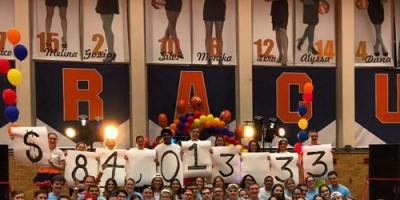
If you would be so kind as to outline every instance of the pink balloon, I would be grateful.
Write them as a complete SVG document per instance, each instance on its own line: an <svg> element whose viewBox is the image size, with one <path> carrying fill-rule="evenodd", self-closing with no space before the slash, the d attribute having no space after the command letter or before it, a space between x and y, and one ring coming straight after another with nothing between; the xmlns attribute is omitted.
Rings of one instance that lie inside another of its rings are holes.
<svg viewBox="0 0 400 200"><path fill-rule="evenodd" d="M10 68L10 64L8 60L4 59L0 59L0 74L7 74L7 72L8 72Z"/></svg>
<svg viewBox="0 0 400 200"><path fill-rule="evenodd" d="M313 94L311 93L303 93L303 101L307 103L310 103L311 102L313 98Z"/></svg>

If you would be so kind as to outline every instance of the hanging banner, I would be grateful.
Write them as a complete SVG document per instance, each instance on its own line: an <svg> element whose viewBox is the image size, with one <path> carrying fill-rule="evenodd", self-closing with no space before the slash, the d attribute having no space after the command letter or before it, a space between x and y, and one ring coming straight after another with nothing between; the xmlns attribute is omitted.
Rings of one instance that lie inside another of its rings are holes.
<svg viewBox="0 0 400 200"><path fill-rule="evenodd" d="M222 65L235 65L237 61L236 52L237 52L236 45L237 38L236 19L237 19L236 15L236 0L196 0L192 2L192 10L193 14L192 16L193 50L192 54L193 64Z"/></svg>
<svg viewBox="0 0 400 200"><path fill-rule="evenodd" d="M50 1L46 0L33 0L33 24L32 47L32 55L33 59L50 60L75 61L81 60L79 35L80 31L79 25L80 9L79 4L79 0Z"/></svg>
<svg viewBox="0 0 400 200"><path fill-rule="evenodd" d="M7 38L7 31L15 26L14 21L14 15L15 17L14 10L14 0L3 0L1 1L0 2L0 17L1 21L0 26L0 58L7 59L15 59L13 55L13 48L14 50L13 44L8 41Z"/></svg>
<svg viewBox="0 0 400 200"><path fill-rule="evenodd" d="M125 161L126 150L121 149L113 150L109 150L101 148L97 148L96 153L100 160L99 165L99 170L103 172L99 185L104 186L107 179L111 178L115 180L116 180L118 186L122 186L125 184L126 172L126 159Z"/></svg>
<svg viewBox="0 0 400 200"><path fill-rule="evenodd" d="M183 182L183 170L181 158L181 150L180 146L175 144L168 145L162 144L160 144L155 147L157 154L157 159L160 164L159 166L159 170L158 170L162 177L164 182L164 184L170 184L174 179L178 179L182 184Z"/></svg>
<svg viewBox="0 0 400 200"><path fill-rule="evenodd" d="M269 153L264 153L258 152L260 153L242 153L241 158L242 158L241 165L241 176L242 178L247 175L249 174L253 176L256 180L257 183L261 185L264 183L264 177L270 174L270 162L268 159Z"/></svg>
<svg viewBox="0 0 400 200"><path fill-rule="evenodd" d="M299 183L299 170L297 165L298 159L298 154L296 153L272 153L270 154L271 164L271 174L274 178L276 182L279 182L284 183L287 178L292 178L295 182L296 184Z"/></svg>
<svg viewBox="0 0 400 200"><path fill-rule="evenodd" d="M252 19L253 27L253 65L259 65L278 66L293 65L294 63L294 39L294 22L293 18L294 10L294 5L293 0L274 0L270 1L260 0L254 0L252 4L252 11L253 15Z"/></svg>
<svg viewBox="0 0 400 200"><path fill-rule="evenodd" d="M14 156L17 164L30 166L33 165L45 166L49 166L50 152L48 140L48 133L46 127L12 127L11 131L14 138L13 143Z"/></svg>
<svg viewBox="0 0 400 200"><path fill-rule="evenodd" d="M128 6L126 0L98 0L96 1L93 0L89 1L81 1L83 14L83 61L98 62L104 62L108 63L113 62L129 62L129 47L128 22L127 11Z"/></svg>
<svg viewBox="0 0 400 200"><path fill-rule="evenodd" d="M240 148L236 146L229 146L227 147L212 147L212 162L213 166L212 171L212 177L213 181L216 176L221 176L224 180L225 182L230 183L240 183L241 179L240 172Z"/></svg>
<svg viewBox="0 0 400 200"><path fill-rule="evenodd" d="M335 0L305 0L303 1L296 1L296 22L295 65L300 66L336 66L336 52L335 29Z"/></svg>
<svg viewBox="0 0 400 200"><path fill-rule="evenodd" d="M395 19L396 25L395 23L396 31L396 36L395 47L397 50L397 67L399 67L400 65L400 1L394 1L395 3L395 14L394 12Z"/></svg>
<svg viewBox="0 0 400 200"><path fill-rule="evenodd" d="M197 142L190 141L182 142L183 157L182 157L184 177L192 177L194 178L199 176L204 177L210 176L212 172L212 164L210 152L211 145L211 141L195 141Z"/></svg>
<svg viewBox="0 0 400 200"><path fill-rule="evenodd" d="M334 170L333 163L332 146L329 144L325 144L323 145L314 145L310 146L306 145L302 147L303 155L303 161L304 177L311 176L315 178L316 179L326 179L328 178L328 174L329 172Z"/></svg>
<svg viewBox="0 0 400 200"><path fill-rule="evenodd" d="M60 147L75 147L76 142L83 141L89 144L94 143L95 148L103 146L103 134L99 128L102 122L106 122L111 120L118 129L119 134L116 140L119 148L129 148L129 142L130 105L129 96L129 64L96 64L59 62L55 63L47 62L35 62L36 124L45 126L53 132L58 133ZM79 134L72 139L65 136L65 128L72 127L86 134ZM88 116L88 126L82 126L79 120L79 115L84 115Z"/></svg>
<svg viewBox="0 0 400 200"><path fill-rule="evenodd" d="M394 66L392 50L393 31L392 8L393 8L391 0L381 1L383 0L356 0L355 13L355 42L354 46L355 54L355 60L356 66Z"/></svg>
<svg viewBox="0 0 400 200"><path fill-rule="evenodd" d="M192 45L191 30L191 1L187 0L178 0L174 1L168 0L165 5L154 4L155 0L145 0L146 46L146 63L162 63L187 64L191 64L192 60L192 53L191 49Z"/></svg>
<svg viewBox="0 0 400 200"><path fill-rule="evenodd" d="M97 154L93 152L81 151L72 151L68 150L66 154L65 163L65 170L64 175L66 179L68 184L71 188L75 186L77 181L82 183L85 176L90 175L96 177L97 177L98 173L98 167Z"/></svg>
<svg viewBox="0 0 400 200"><path fill-rule="evenodd" d="M155 163L156 155L156 151L145 148L145 149L141 150L137 148L132 148L126 152L128 158L127 165L127 178L131 178L135 180L135 184L138 188L139 187L146 185L151 185L152 177L153 179L154 174L156 174L156 167Z"/></svg>

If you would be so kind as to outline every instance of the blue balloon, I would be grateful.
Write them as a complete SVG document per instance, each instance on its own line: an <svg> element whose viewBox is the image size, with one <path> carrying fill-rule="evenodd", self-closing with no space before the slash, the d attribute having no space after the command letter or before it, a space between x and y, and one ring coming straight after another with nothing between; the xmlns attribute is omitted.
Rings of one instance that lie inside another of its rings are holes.
<svg viewBox="0 0 400 200"><path fill-rule="evenodd" d="M308 133L305 131L299 131L297 135L297 136L299 140L299 141L304 142L308 139Z"/></svg>
<svg viewBox="0 0 400 200"><path fill-rule="evenodd" d="M182 115L184 116L180 116L180 117L179 120L180 118L180 123L185 123L187 118L185 117L187 116Z"/></svg>
<svg viewBox="0 0 400 200"><path fill-rule="evenodd" d="M17 44L14 48L14 54L17 59L21 61L22 61L27 57L28 53L28 52L25 46L20 44L18 46Z"/></svg>
<svg viewBox="0 0 400 200"><path fill-rule="evenodd" d="M180 122L177 127L179 128L177 129L183 130L184 128L184 122Z"/></svg>
<svg viewBox="0 0 400 200"><path fill-rule="evenodd" d="M13 106L9 106L5 109L5 113L6 119L10 122L14 122L18 120L19 116L19 112L17 108L18 107Z"/></svg>
<svg viewBox="0 0 400 200"><path fill-rule="evenodd" d="M301 104L300 104L298 108L298 112L300 116L304 116L307 112L307 107L305 105Z"/></svg>

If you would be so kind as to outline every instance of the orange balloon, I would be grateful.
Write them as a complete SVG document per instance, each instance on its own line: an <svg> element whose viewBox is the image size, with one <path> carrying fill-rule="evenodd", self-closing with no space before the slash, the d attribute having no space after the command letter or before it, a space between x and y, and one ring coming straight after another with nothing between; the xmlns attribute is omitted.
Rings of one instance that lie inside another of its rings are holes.
<svg viewBox="0 0 400 200"><path fill-rule="evenodd" d="M14 45L18 44L20 42L21 36L19 31L15 28L12 28L8 30L7 33L7 37L10 43L12 43Z"/></svg>
<svg viewBox="0 0 400 200"><path fill-rule="evenodd" d="M165 128L168 124L168 118L166 114L162 113L160 113L158 117L158 124L163 128Z"/></svg>
<svg viewBox="0 0 400 200"><path fill-rule="evenodd" d="M175 131L177 127L178 126L174 123L171 123L173 124L169 124L171 125L169 126L171 130Z"/></svg>
<svg viewBox="0 0 400 200"><path fill-rule="evenodd" d="M328 13L330 8L329 4L323 3L324 2L320 2L319 7L319 13L322 14L326 14Z"/></svg>
<svg viewBox="0 0 400 200"><path fill-rule="evenodd" d="M356 7L360 10L367 9L368 7L368 0L357 0L356 3Z"/></svg>
<svg viewBox="0 0 400 200"><path fill-rule="evenodd" d="M311 82L307 82L303 87L303 93L312 93L314 88L313 84Z"/></svg>
<svg viewBox="0 0 400 200"><path fill-rule="evenodd" d="M211 121L207 121L206 123L205 121L204 128L210 128L212 125Z"/></svg>
<svg viewBox="0 0 400 200"><path fill-rule="evenodd" d="M201 105L202 102L200 97L196 96L192 96L191 100L191 104L194 109L196 110L200 109Z"/></svg>
<svg viewBox="0 0 400 200"><path fill-rule="evenodd" d="M181 99L178 101L177 108L178 113L184 113L186 108L186 104L184 100Z"/></svg>
<svg viewBox="0 0 400 200"><path fill-rule="evenodd" d="M11 138L12 136L11 128L15 127L19 127L19 125L15 123L16 124L11 124L8 128L8 134Z"/></svg>
<svg viewBox="0 0 400 200"><path fill-rule="evenodd" d="M179 119L175 119L173 123L178 124L180 123L180 120Z"/></svg>

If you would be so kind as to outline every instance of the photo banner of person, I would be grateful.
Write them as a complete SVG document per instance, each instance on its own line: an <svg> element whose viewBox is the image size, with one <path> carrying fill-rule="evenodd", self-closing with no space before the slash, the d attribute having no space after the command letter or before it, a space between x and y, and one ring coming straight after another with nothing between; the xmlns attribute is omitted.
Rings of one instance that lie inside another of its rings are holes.
<svg viewBox="0 0 400 200"><path fill-rule="evenodd" d="M36 123L42 126L46 126L50 131L59 134L59 147L74 147L76 142L85 142L89 145L93 143L96 146L102 146L103 136L103 125L113 125L117 127L119 134L117 138L118 148L130 147L130 130L129 126L130 122L130 102L129 93L130 89L129 76L129 64L115 64L111 67L107 64L70 63L64 62L38 62L35 63L36 109ZM75 138L67 138L65 132L66 127L73 127L77 133ZM88 126L81 124L82 119L88 120Z"/></svg>
<svg viewBox="0 0 400 200"><path fill-rule="evenodd" d="M294 43L293 39L294 31L294 22L293 18L294 10L294 5L293 0L255 0L252 5L253 15L253 64L256 65L281 66L294 65L294 48Z"/></svg>
<svg viewBox="0 0 400 200"><path fill-rule="evenodd" d="M44 0L33 0L33 24L32 47L32 59L49 60L56 60L77 61L81 60L80 42L79 35L80 31L79 24L79 16L80 18L79 9L79 0L62 0L58 1Z"/></svg>
<svg viewBox="0 0 400 200"><path fill-rule="evenodd" d="M128 23L128 6L126 0L98 0L96 1L92 0L90 1L82 1L83 19L83 61L112 63L110 62L129 62L129 46Z"/></svg>
<svg viewBox="0 0 400 200"><path fill-rule="evenodd" d="M162 1L152 0L145 0L146 46L146 63L183 64L191 64L192 58L191 18L191 0L166 0Z"/></svg>
<svg viewBox="0 0 400 200"><path fill-rule="evenodd" d="M6 39L7 37L7 30L14 27L14 0L3 0L1 1L0 2L0 18L2 22L0 24L0 58L4 59L8 59L12 60L15 59L13 55L13 48L14 48L13 44Z"/></svg>
<svg viewBox="0 0 400 200"><path fill-rule="evenodd" d="M295 66L336 66L336 62L335 19L335 0L304 0L302 1L296 1L295 6L296 4L296 29L295 56Z"/></svg>
<svg viewBox="0 0 400 200"><path fill-rule="evenodd" d="M360 66L371 67L369 66L383 67L394 66L392 40L393 42L393 16L392 7L393 2L390 0L356 0L355 13L355 42L354 46L356 66Z"/></svg>
<svg viewBox="0 0 400 200"><path fill-rule="evenodd" d="M172 130L174 135L179 139L190 136L188 130L191 126L202 127L205 131L200 135L200 139L206 139L216 135L222 131L225 135L235 140L233 131L236 127L235 114L235 68L232 66L226 66L215 68L206 68L199 66L170 66L166 67L162 65L150 65L147 72L148 76L148 95L149 129L149 140L154 141L159 138L161 129L169 126Z"/></svg>
<svg viewBox="0 0 400 200"><path fill-rule="evenodd" d="M367 148L371 144L395 144L400 143L400 138L396 133L400 132L400 74L398 70L390 69L365 69L359 68L355 70L355 119L356 123L355 128L355 147Z"/></svg>
<svg viewBox="0 0 400 200"><path fill-rule="evenodd" d="M396 29L396 41L395 45L397 50L397 67L400 67L400 1L395 1L395 19L396 25L395 23Z"/></svg>
<svg viewBox="0 0 400 200"><path fill-rule="evenodd" d="M278 123L280 122L286 133L285 137L289 140L290 145L295 145L298 141L299 125L307 127L305 132L311 129L319 131L319 143L326 144L336 145L336 84L336 72L335 68L322 67L316 68L299 67L293 68L268 68L260 66L253 66L253 104L254 116L262 116L266 120L272 117L278 118ZM308 94L304 86L308 83L313 83L312 101L303 98L304 94ZM298 111L299 105L304 105L306 109L305 115L301 116ZM274 137L272 144L277 146L278 137ZM275 134L278 134L278 128L274 128ZM298 123L302 117L302 122ZM309 140L304 143L308 144Z"/></svg>
<svg viewBox="0 0 400 200"><path fill-rule="evenodd" d="M237 3L236 0L196 0L192 2L192 11L193 15L192 19L193 49L192 56L193 64L214 65L235 65L237 62L237 58L236 54L237 50L237 31L236 26L237 20L236 7Z"/></svg>

